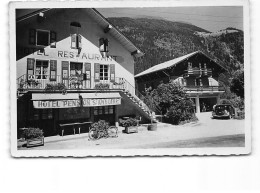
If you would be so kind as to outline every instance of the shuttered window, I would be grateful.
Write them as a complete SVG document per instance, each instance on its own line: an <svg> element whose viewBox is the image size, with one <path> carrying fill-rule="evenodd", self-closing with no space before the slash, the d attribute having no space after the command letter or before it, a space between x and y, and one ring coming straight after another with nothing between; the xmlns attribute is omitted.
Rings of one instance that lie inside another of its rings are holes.
<svg viewBox="0 0 260 193"><path fill-rule="evenodd" d="M100 38L99 41L99 46L100 52L108 52L108 43L109 43L108 39L102 38Z"/></svg>
<svg viewBox="0 0 260 193"><path fill-rule="evenodd" d="M45 30L36 30L36 45L39 46L47 46L51 43L49 41L50 39L50 32Z"/></svg>
<svg viewBox="0 0 260 193"><path fill-rule="evenodd" d="M115 82L115 64L110 64L110 80L111 82Z"/></svg>
<svg viewBox="0 0 260 193"><path fill-rule="evenodd" d="M71 34L71 48L76 49L81 49L82 47L82 36L78 34Z"/></svg>
<svg viewBox="0 0 260 193"><path fill-rule="evenodd" d="M50 80L52 81L56 81L57 77L57 61L55 60L50 60Z"/></svg>

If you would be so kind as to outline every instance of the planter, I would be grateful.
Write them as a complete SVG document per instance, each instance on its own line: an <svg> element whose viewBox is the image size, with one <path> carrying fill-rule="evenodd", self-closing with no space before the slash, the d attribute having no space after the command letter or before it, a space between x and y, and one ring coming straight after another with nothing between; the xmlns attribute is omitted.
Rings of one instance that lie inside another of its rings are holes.
<svg viewBox="0 0 260 193"><path fill-rule="evenodd" d="M32 147L39 146L43 146L44 144L44 137L39 137L37 138L27 139L27 148Z"/></svg>
<svg viewBox="0 0 260 193"><path fill-rule="evenodd" d="M138 133L138 126L131 126L129 127L125 127L125 132L129 134L130 133Z"/></svg>
<svg viewBox="0 0 260 193"><path fill-rule="evenodd" d="M157 129L157 123L152 123L154 124L149 124L148 127L148 131L156 131Z"/></svg>

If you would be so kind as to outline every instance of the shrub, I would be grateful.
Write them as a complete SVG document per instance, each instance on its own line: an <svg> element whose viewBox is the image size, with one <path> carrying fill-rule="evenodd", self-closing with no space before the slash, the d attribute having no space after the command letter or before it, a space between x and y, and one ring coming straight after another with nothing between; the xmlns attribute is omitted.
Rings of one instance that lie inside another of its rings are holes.
<svg viewBox="0 0 260 193"><path fill-rule="evenodd" d="M99 120L99 121L92 124L91 123L91 127L96 129L97 130L107 130L109 127L109 123L104 120Z"/></svg>
<svg viewBox="0 0 260 193"><path fill-rule="evenodd" d="M45 136L42 134L44 134L42 130L38 128L26 128L25 130L24 128L23 135L25 139L30 139L42 137Z"/></svg>
<svg viewBox="0 0 260 193"><path fill-rule="evenodd" d="M107 83L100 83L95 85L95 89L102 90L109 89L110 87L111 86Z"/></svg>
<svg viewBox="0 0 260 193"><path fill-rule="evenodd" d="M64 83L56 83L54 84L46 84L45 91L46 92L61 91L63 92L61 93L66 93L67 88L66 87Z"/></svg>
<svg viewBox="0 0 260 193"><path fill-rule="evenodd" d="M176 83L172 82L171 82L167 84L160 84L156 89L152 90L149 94L155 104L160 107L161 110L165 117L165 121L169 123L175 124L179 124L181 121L190 120L194 115L194 104L191 99L189 99L186 93L183 89L183 87Z"/></svg>
<svg viewBox="0 0 260 193"><path fill-rule="evenodd" d="M138 120L134 118L129 118L125 120L122 120L121 118L120 123L123 127L127 127L136 126L138 125Z"/></svg>

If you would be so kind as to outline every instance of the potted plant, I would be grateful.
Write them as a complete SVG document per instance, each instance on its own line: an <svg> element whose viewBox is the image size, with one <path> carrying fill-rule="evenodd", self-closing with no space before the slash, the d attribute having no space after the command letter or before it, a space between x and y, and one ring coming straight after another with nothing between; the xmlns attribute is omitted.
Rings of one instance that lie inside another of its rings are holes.
<svg viewBox="0 0 260 193"><path fill-rule="evenodd" d="M157 123L155 122L156 123L153 122L154 116L155 116L153 112L149 114L151 115L150 116L151 124L149 124L147 129L149 130L147 131L156 131L157 129Z"/></svg>
<svg viewBox="0 0 260 193"><path fill-rule="evenodd" d="M138 120L134 118L129 118L125 120L121 120L121 124L124 128L125 126L125 132L129 134L130 133L138 132Z"/></svg>
<svg viewBox="0 0 260 193"><path fill-rule="evenodd" d="M23 134L25 139L27 142L27 148L30 147L42 145L44 145L44 138L43 131L41 129L37 128L34 128L30 127L28 128L24 128Z"/></svg>

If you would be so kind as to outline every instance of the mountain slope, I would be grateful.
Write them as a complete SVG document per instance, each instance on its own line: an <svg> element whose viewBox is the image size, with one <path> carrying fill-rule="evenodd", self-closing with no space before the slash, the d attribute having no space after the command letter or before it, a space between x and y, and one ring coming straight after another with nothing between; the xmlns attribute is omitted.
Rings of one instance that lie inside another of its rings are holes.
<svg viewBox="0 0 260 193"><path fill-rule="evenodd" d="M210 56L210 57L224 66L229 70L230 74L237 69L243 68L244 47L243 42L243 31L232 28L229 28L213 33L188 23L167 21L169 20L147 18L130 18L124 17L120 18L107 18L112 23L127 37L146 54L143 57L136 59L135 74L137 74L155 65L190 53L199 50Z"/></svg>

